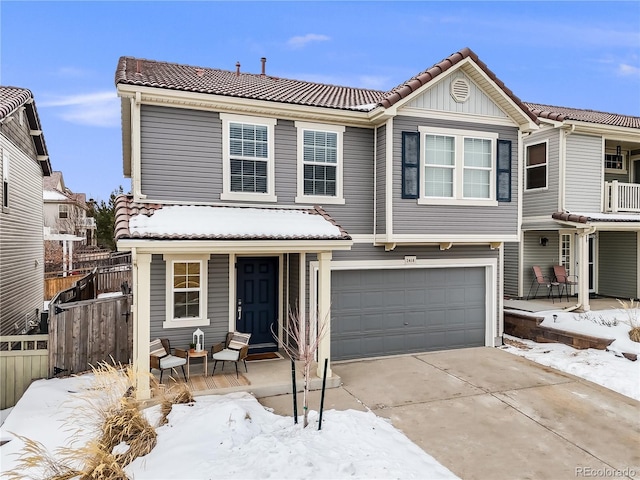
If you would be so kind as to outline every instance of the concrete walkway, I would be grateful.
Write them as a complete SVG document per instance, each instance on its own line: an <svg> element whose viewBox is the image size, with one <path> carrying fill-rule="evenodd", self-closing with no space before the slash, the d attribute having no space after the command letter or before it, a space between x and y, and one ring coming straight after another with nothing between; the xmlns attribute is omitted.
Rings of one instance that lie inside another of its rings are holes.
<svg viewBox="0 0 640 480"><path fill-rule="evenodd" d="M474 348L333 364L333 371L342 378L343 386L326 391L325 409L370 409L376 414L389 419L415 443L462 479L508 479L631 478L640 479L640 403L597 385L494 348ZM260 402L283 415L292 415L291 394L261 398ZM319 410L319 392L312 392L310 409Z"/></svg>

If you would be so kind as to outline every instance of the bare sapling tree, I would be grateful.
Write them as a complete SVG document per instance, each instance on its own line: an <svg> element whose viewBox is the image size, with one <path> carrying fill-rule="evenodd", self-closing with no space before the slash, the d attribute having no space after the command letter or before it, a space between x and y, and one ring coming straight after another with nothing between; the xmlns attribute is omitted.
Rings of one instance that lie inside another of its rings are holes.
<svg viewBox="0 0 640 480"><path fill-rule="evenodd" d="M316 328L312 328L310 319L296 307L294 312L290 307L288 310L288 321L283 327L283 333L287 339L283 343L283 348L288 355L295 361L300 363L302 367L303 379L303 428L308 426L308 406L311 375L311 369L316 357L319 345L326 333L326 321L318 322Z"/></svg>

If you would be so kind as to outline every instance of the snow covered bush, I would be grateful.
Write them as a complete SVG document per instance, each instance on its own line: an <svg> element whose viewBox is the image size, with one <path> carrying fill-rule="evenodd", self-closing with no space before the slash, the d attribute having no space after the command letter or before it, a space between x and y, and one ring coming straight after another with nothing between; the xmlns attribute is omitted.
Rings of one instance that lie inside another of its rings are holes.
<svg viewBox="0 0 640 480"><path fill-rule="evenodd" d="M628 324L631 328L629 332L629 338L633 341L640 342L640 302L635 301L631 299L627 302L618 299L618 301L621 305L626 316L626 320L622 320L623 322Z"/></svg>

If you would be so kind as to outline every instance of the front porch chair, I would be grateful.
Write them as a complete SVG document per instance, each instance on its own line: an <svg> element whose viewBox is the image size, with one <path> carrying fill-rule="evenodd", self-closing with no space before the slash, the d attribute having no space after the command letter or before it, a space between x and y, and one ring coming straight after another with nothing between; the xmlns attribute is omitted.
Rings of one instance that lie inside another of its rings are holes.
<svg viewBox="0 0 640 480"><path fill-rule="evenodd" d="M186 383L187 379L184 366L187 362L187 351L178 348L172 355L172 352L169 339L165 338L162 339L156 339L150 342L150 369L160 370L160 383L162 383L162 379L163 371L167 369L174 369L179 366L181 367Z"/></svg>
<svg viewBox="0 0 640 480"><path fill-rule="evenodd" d="M533 297L535 298L537 294L538 290L540 286L545 286L548 292L547 297L552 299L552 303L554 303L553 287L555 286L558 290L558 296L561 297L560 288L560 284L556 281L552 280L549 276L544 275L540 266L534 266L532 267L534 275L527 297L527 301L531 296L531 292L534 286L536 287Z"/></svg>
<svg viewBox="0 0 640 480"><path fill-rule="evenodd" d="M222 361L222 371L224 368L224 363L227 361L235 362L236 372L237 377L239 376L238 371L238 363L243 362L245 367L245 371L248 372L246 361L246 358L248 354L249 342L251 334L238 332L228 332L225 342L216 344L212 346L212 358L214 361L214 365L212 375L215 373L215 369L218 361Z"/></svg>
<svg viewBox="0 0 640 480"><path fill-rule="evenodd" d="M554 265L553 267L555 279L562 288L566 295L567 301L569 301L569 287L578 285L578 277L574 275L570 275L568 274L564 265ZM562 298L562 290L559 297Z"/></svg>

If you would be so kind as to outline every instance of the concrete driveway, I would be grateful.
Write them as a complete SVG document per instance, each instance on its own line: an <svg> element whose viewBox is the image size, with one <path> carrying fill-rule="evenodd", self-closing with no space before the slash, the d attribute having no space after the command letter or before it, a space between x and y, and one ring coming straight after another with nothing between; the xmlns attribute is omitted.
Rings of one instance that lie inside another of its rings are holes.
<svg viewBox="0 0 640 480"><path fill-rule="evenodd" d="M342 387L326 391L325 409L370 409L376 414L389 419L415 443L463 479L510 479L629 478L640 479L640 403L592 383L494 348L474 348L333 364L333 369L342 379ZM259 399L263 404L282 414L291 415L291 395ZM309 408L319 409L318 392L314 392Z"/></svg>

